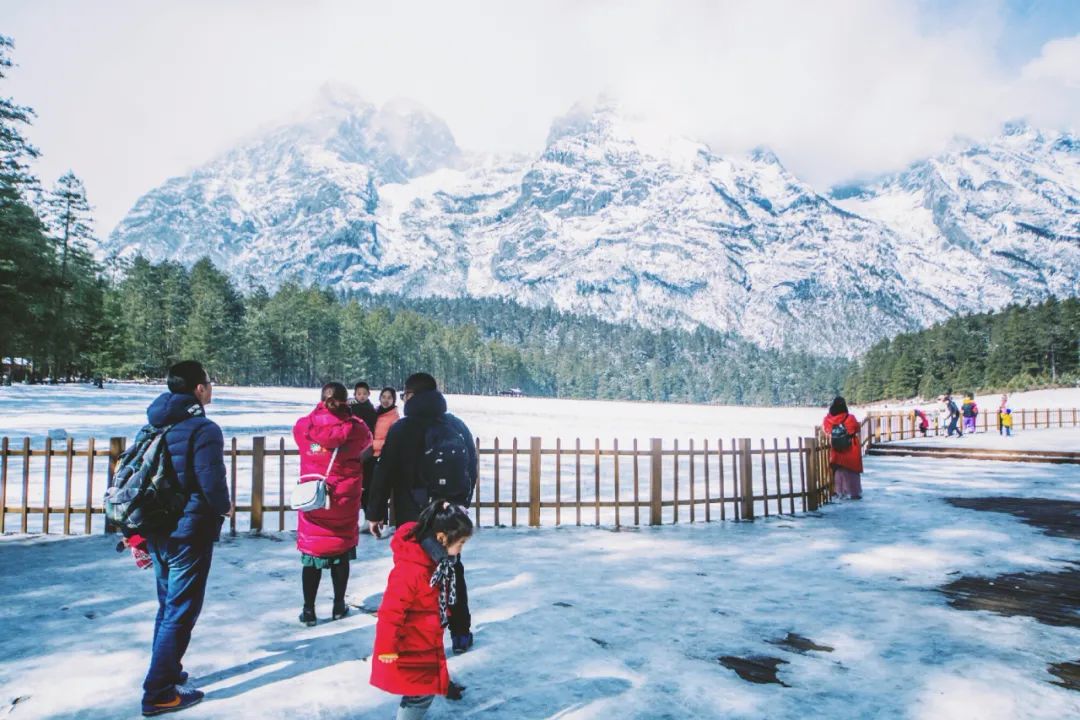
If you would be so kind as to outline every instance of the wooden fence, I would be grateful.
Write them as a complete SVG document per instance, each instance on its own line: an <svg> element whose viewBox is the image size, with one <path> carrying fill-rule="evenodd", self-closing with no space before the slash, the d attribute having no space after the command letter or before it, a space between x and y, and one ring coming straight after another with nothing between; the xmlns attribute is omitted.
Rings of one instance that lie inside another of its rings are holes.
<svg viewBox="0 0 1080 720"><path fill-rule="evenodd" d="M867 413L864 423L864 441L875 445L900 440L924 438L918 427L918 420L913 411L899 412L872 412ZM1080 427L1080 409L1051 409L1019 409L1013 412L1013 430ZM976 429L985 432L997 430L996 410L980 411L976 419ZM926 437L937 437L947 434L947 425L941 425L939 414L927 413L929 425ZM962 427L962 417L958 424Z"/></svg>
<svg viewBox="0 0 1080 720"><path fill-rule="evenodd" d="M722 520L750 520L760 516L787 515L814 510L830 500L832 492L827 439L819 430L798 440L722 439L683 442L654 439L629 444L573 441L545 447L539 437L505 444L496 438L489 446L477 440L481 468L472 510L478 526L649 525ZM0 438L0 532L89 533L105 528L101 499L112 480L114 464L128 440L115 436L106 443L45 440L43 446L33 447L30 439ZM298 453L285 438L253 437L245 448L233 437L224 449L230 489L236 511L228 521L230 531L284 530L295 526L295 512L287 507L288 491L297 475ZM859 441L865 452L871 446L922 436L912 412L871 412L865 418ZM1014 430L1080 426L1078 409L1039 409L1014 412ZM983 432L997 429L992 413L980 413L978 423ZM936 417L930 418L929 437L946 433Z"/></svg>
<svg viewBox="0 0 1080 720"><path fill-rule="evenodd" d="M515 439L508 446L496 438L490 446L477 442L481 468L472 509L478 526L606 525L614 526L746 519L815 510L830 499L832 490L826 439L819 433L793 441L737 439L679 443L652 439L646 444L583 444L581 440L544 447L540 438L530 438L526 446ZM102 501L105 489L111 484L114 464L126 445L126 438L112 438L106 443L45 440L43 447L32 448L29 437L15 442L4 436L0 441L0 532L89 533L105 528ZM266 437L254 437L246 448L235 437L226 445L225 460L235 512L227 522L229 530L283 530L295 527L295 513L287 506L288 492L297 475L298 451L282 438L268 444Z"/></svg>

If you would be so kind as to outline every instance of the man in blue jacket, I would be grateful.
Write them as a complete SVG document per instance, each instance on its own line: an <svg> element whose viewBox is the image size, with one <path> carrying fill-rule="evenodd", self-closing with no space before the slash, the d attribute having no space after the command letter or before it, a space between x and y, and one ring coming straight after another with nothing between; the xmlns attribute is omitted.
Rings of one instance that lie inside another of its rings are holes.
<svg viewBox="0 0 1080 720"><path fill-rule="evenodd" d="M147 541L156 576L159 607L155 624L152 657L144 683L143 716L149 716L185 709L200 702L204 694L188 684L181 662L202 607L212 558L213 544L219 537L223 520L232 510L223 455L224 445L220 426L205 417L205 407L212 401L212 384L205 369L197 361L184 361L170 367L168 379L169 391L158 397L147 410L148 422L155 427L172 426L165 438L172 465L189 499L176 528L170 535L149 535Z"/></svg>

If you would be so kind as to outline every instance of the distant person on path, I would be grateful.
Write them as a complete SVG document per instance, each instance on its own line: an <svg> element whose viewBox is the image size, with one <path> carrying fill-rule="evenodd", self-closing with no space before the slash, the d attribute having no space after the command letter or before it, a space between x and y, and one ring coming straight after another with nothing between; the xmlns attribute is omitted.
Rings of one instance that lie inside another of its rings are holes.
<svg viewBox="0 0 1080 720"><path fill-rule="evenodd" d="M189 684L181 663L202 608L210 569L214 542L218 540L224 518L232 509L223 455L225 449L220 426L205 417L205 407L212 402L212 384L206 370L197 361L183 361L169 368L167 382L169 391L159 396L147 409L148 422L157 428L173 426L164 436L172 466L181 485L190 496L175 530L167 536L147 534L147 549L154 567L159 605L154 628L152 657L143 687L142 714L149 716L186 709L201 701L204 694Z"/></svg>
<svg viewBox="0 0 1080 720"><path fill-rule="evenodd" d="M345 598L350 569L350 561L355 559L359 536L359 518L364 477L362 457L372 444L371 434L366 425L350 412L346 387L339 383L329 383L322 388L321 400L312 412L298 420L293 429L293 437L299 449L301 475L314 474L325 476L330 498L330 508L298 512L297 546L301 553L303 602L300 622L312 627L317 621L314 605L323 570L330 569L334 595L331 619L338 620L348 614Z"/></svg>
<svg viewBox="0 0 1080 720"><path fill-rule="evenodd" d="M999 415L999 424L1002 429L1003 427L1004 432L1007 437L1011 437L1011 432L1013 425L1013 420L1011 412L1011 409L1006 407Z"/></svg>
<svg viewBox="0 0 1080 720"><path fill-rule="evenodd" d="M361 419L367 426L369 431L373 433L375 428L376 416L376 409L370 400L370 386L365 382L362 381L355 384L353 397L349 402L349 409L353 415Z"/></svg>
<svg viewBox="0 0 1080 720"><path fill-rule="evenodd" d="M466 509L447 501L437 500L419 514L417 522L405 522L390 541L394 562L378 613L370 681L372 685L390 693L403 696L396 716L398 720L418 720L424 716L437 694L453 700L460 699L464 688L450 682L443 643L443 630L451 621L456 589L456 575L460 568L456 561L462 548L474 530ZM440 549L435 558L427 549L432 544Z"/></svg>
<svg viewBox="0 0 1080 720"><path fill-rule="evenodd" d="M946 407L949 417L949 421L947 437L951 437L955 431L958 437L962 437L963 432L958 425L961 415L961 411L952 397L951 392L945 396Z"/></svg>
<svg viewBox="0 0 1080 720"><path fill-rule="evenodd" d="M913 411L916 421L918 430L921 432L923 437L927 436L929 425L929 421L925 412L917 408Z"/></svg>
<svg viewBox="0 0 1080 720"><path fill-rule="evenodd" d="M978 412L977 404L976 404L972 393L967 393L964 398L961 408L963 417L964 432L972 433L976 433L976 420Z"/></svg>
<svg viewBox="0 0 1080 720"><path fill-rule="evenodd" d="M1000 436L1003 432L1004 424L1003 418L1007 411L1008 397L1008 393L1003 393L1001 396L997 416L997 422L999 434Z"/></svg>
<svg viewBox="0 0 1080 720"><path fill-rule="evenodd" d="M845 399L838 395L832 403L823 422L823 429L830 442L830 464L833 470L835 491L838 497L849 497L854 500L861 499L861 475L863 471L862 452L858 436L861 424L849 412Z"/></svg>
<svg viewBox="0 0 1080 720"><path fill-rule="evenodd" d="M396 521L399 525L417 520L422 509L438 498L468 508L478 475L476 447L468 427L459 419L447 412L446 400L438 390L435 379L427 373L417 373L407 378L403 394L405 416L390 427L383 445L369 493L367 515L372 534L379 536L388 516L388 501L392 496ZM464 569L459 554L456 559L456 603L452 606L449 625L454 653L466 652L473 644ZM424 547L435 557L441 552L439 544L429 541Z"/></svg>

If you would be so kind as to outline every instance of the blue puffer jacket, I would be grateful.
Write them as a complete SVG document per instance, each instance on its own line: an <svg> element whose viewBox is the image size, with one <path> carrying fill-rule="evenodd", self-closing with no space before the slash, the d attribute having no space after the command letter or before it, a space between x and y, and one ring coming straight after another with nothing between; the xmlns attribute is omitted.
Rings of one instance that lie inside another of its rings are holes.
<svg viewBox="0 0 1080 720"><path fill-rule="evenodd" d="M191 544L209 543L218 539L224 517L232 507L223 456L224 446L222 431L218 425L200 413L201 406L193 395L167 392L157 398L147 409L148 422L156 427L175 425L165 436L173 465L182 484L191 495L177 528L169 537Z"/></svg>

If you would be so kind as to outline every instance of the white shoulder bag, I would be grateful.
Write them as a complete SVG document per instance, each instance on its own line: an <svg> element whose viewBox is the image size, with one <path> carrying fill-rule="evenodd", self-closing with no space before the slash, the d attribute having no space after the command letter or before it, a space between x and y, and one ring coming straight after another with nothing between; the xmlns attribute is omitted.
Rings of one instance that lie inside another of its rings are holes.
<svg viewBox="0 0 1080 720"><path fill-rule="evenodd" d="M330 493L325 479L330 475L338 450L334 449L328 466L324 475L315 473L304 474L300 475L291 495L291 508L303 512L330 508Z"/></svg>

